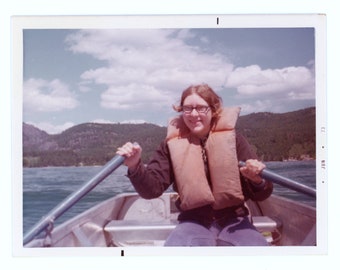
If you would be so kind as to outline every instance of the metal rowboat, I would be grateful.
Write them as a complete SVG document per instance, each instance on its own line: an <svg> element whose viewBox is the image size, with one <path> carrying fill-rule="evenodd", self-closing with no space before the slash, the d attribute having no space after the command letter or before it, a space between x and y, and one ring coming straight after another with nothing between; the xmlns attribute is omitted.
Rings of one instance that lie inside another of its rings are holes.
<svg viewBox="0 0 340 270"><path fill-rule="evenodd" d="M123 193L101 203L58 226L53 228L54 221L122 164L124 158L116 155L103 169L103 170L82 187L54 209L25 235L23 243L25 248L36 247L93 247L136 246L162 246L167 237L177 224L177 217L179 213L175 205L177 193L165 193L158 198L150 200L143 199L136 193ZM266 238L269 244L275 246L316 246L316 208L275 195L271 195L268 199L261 202L246 201L246 204L250 211L250 219L256 227ZM275 182L311 196L316 197L316 191L276 175L269 171L264 171L263 176L269 178Z"/></svg>

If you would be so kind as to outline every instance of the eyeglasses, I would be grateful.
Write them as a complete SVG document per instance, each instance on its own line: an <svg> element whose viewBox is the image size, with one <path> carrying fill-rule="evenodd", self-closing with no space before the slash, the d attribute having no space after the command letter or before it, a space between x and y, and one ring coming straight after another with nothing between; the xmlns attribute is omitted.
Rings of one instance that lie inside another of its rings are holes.
<svg viewBox="0 0 340 270"><path fill-rule="evenodd" d="M189 114L195 109L199 114L203 114L207 113L210 108L209 106L199 105L195 107L191 106L182 106L182 110L185 114Z"/></svg>

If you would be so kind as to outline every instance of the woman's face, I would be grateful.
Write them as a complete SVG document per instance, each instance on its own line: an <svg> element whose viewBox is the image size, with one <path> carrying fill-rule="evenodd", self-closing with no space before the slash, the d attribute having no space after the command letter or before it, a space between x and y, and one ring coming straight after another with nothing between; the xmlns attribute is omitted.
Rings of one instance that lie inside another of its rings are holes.
<svg viewBox="0 0 340 270"><path fill-rule="evenodd" d="M210 130L212 117L212 113L208 103L202 98L198 95L194 93L186 97L183 102L183 111L182 113L184 121L186 125L189 129L191 133L200 138L207 136Z"/></svg>

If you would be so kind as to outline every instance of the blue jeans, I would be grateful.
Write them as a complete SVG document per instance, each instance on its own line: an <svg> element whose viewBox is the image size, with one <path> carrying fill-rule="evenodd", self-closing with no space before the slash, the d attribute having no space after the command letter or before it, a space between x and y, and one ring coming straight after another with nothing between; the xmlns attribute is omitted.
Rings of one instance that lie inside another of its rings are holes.
<svg viewBox="0 0 340 270"><path fill-rule="evenodd" d="M267 246L268 244L264 237L256 229L249 221L248 217L240 217L231 219L224 227L219 226L215 221L209 229L197 223L189 222L187 221L179 223L169 236L165 243L165 246Z"/></svg>

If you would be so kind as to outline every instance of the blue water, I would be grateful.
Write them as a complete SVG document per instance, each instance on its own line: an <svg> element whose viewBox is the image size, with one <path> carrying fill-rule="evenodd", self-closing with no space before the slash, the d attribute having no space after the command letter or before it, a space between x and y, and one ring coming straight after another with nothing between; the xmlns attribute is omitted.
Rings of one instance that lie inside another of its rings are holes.
<svg viewBox="0 0 340 270"><path fill-rule="evenodd" d="M77 190L87 182L103 168L101 167L49 167L45 168L24 168L23 173L23 231L26 232L44 216L63 200L73 192ZM126 176L126 167L122 166L114 172L56 221L55 226L72 217L95 205L99 202L124 192L135 192L129 180ZM300 161L296 162L266 162L267 168L279 174L290 178L309 186L315 188L316 184L316 180L315 161ZM315 206L315 200L307 196L274 184L274 193L283 196Z"/></svg>
<svg viewBox="0 0 340 270"><path fill-rule="evenodd" d="M267 168L276 173L291 179L297 182L316 189L316 165L315 161L291 161L289 162L267 162L266 164ZM297 192L286 188L276 184L274 184L274 192L272 193L294 200L316 207L316 200L311 197Z"/></svg>

